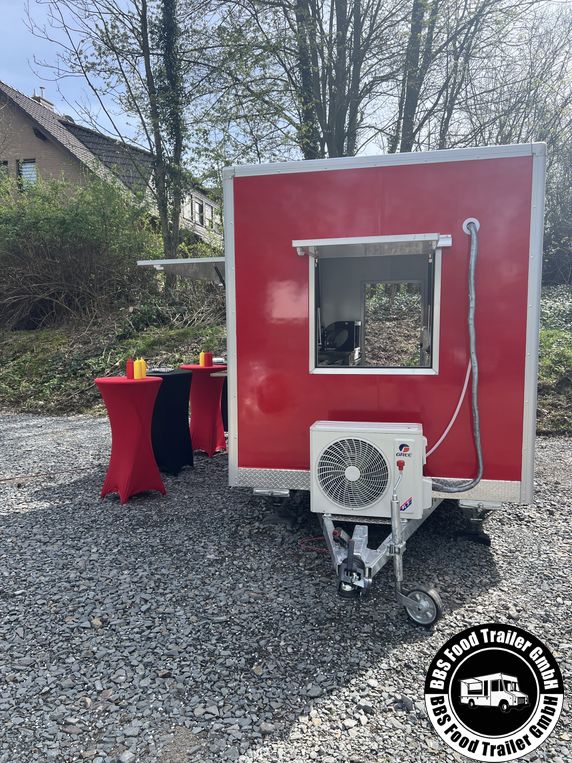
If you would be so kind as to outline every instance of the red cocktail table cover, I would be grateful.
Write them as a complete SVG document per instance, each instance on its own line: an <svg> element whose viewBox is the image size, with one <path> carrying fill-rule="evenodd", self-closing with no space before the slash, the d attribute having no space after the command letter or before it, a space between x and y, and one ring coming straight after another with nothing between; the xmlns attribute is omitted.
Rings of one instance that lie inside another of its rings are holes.
<svg viewBox="0 0 572 763"><path fill-rule="evenodd" d="M181 365L182 369L190 370L194 373L190 393L190 402L191 408L190 431L194 450L201 450L205 452L211 457L217 451L224 451L226 447L221 411L221 400L224 377L213 377L212 373L226 371L227 365L201 366L197 364Z"/></svg>
<svg viewBox="0 0 572 763"><path fill-rule="evenodd" d="M153 453L151 437L151 421L156 398L162 379L150 376L142 379L128 379L124 377L97 378L95 382L101 394L107 409L112 433L112 445L110 462L101 493L102 497L113 492L118 492L122 505L133 495L148 490L157 490L164 494L166 493Z"/></svg>

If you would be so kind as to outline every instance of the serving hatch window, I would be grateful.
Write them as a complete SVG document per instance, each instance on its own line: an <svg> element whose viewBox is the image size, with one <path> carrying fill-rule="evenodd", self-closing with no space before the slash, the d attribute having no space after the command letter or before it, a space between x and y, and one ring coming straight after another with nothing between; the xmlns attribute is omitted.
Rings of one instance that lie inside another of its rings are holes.
<svg viewBox="0 0 572 763"><path fill-rule="evenodd" d="M424 292L423 283L419 282L364 282L363 309L364 313L363 328L363 340L360 356L363 365L372 367L403 368L423 367L428 369L431 365L431 340L428 316L429 311L424 309Z"/></svg>
<svg viewBox="0 0 572 763"><path fill-rule="evenodd" d="M308 250L311 254L311 371L345 372L376 371L382 373L436 373L438 353L438 303L440 283L440 252L438 235L421 237L379 237L375 239L343 239L331 244L319 242Z"/></svg>

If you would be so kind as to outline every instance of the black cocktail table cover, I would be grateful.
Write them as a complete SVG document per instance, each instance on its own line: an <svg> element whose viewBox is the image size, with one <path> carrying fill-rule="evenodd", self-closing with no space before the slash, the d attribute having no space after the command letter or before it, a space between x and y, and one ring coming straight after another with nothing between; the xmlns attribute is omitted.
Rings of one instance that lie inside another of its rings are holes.
<svg viewBox="0 0 572 763"><path fill-rule="evenodd" d="M228 390L227 379L225 378L223 387L222 391L221 406L221 412L223 424L223 430L228 433Z"/></svg>
<svg viewBox="0 0 572 763"><path fill-rule="evenodd" d="M159 390L154 409L152 421L152 442L155 458L160 470L166 472L176 474L186 465L193 465L193 450L189 427L189 399L192 376L192 371L176 369L171 371L149 370L147 375L160 377L163 381Z"/></svg>

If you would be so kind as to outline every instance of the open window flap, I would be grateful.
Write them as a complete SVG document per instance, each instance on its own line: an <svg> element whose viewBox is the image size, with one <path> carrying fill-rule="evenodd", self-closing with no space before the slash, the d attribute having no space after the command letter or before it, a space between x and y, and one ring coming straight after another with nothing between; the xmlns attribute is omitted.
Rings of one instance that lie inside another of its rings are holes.
<svg viewBox="0 0 572 763"><path fill-rule="evenodd" d="M431 255L436 249L451 246L451 235L444 236L437 233L428 233L426 234L417 234L352 238L301 240L292 241L292 245L300 255L306 254L321 258L348 257L411 255Z"/></svg>
<svg viewBox="0 0 572 763"><path fill-rule="evenodd" d="M219 284L225 285L225 257L213 257L211 258L175 259L153 260L142 260L137 262L138 266L148 266L153 267L157 270L176 274L194 280L204 280Z"/></svg>

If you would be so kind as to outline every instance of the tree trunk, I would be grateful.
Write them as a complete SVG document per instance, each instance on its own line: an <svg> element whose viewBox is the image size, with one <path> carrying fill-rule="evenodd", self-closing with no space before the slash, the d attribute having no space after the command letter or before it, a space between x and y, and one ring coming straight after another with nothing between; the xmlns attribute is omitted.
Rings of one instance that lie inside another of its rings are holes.
<svg viewBox="0 0 572 763"><path fill-rule="evenodd" d="M311 32L310 13L307 0L296 0L295 11L297 38L297 46L298 66L301 85L299 94L301 114L301 122L298 131L298 143L305 159L315 159L321 157L319 134L317 123L313 79L318 73L313 74L308 40L308 36Z"/></svg>
<svg viewBox="0 0 572 763"><path fill-rule="evenodd" d="M162 0L161 25L160 32L163 63L163 97L161 105L163 111L167 134L170 139L172 150L168 177L170 197L170 218L169 223L170 247L169 258L177 258L180 239L180 220L183 197L183 173L182 162L184 146L184 114L183 93L184 83L181 71L180 49L180 31L178 21L178 0ZM176 276L167 273L166 289L172 291L176 284Z"/></svg>
<svg viewBox="0 0 572 763"><path fill-rule="evenodd" d="M426 4L426 0L413 0L409 40L406 53L404 78L405 86L401 131L400 152L408 152L413 149L415 130L415 119L421 86L423 78L419 69L421 44L421 40L424 23Z"/></svg>
<svg viewBox="0 0 572 763"><path fill-rule="evenodd" d="M148 21L148 11L147 0L141 0L140 20L141 32L141 40L146 84L149 96L149 111L154 148L153 154L155 194L160 224L165 258L170 258L172 247L169 214L169 207L167 189L167 175L160 121L157 89L152 67Z"/></svg>
<svg viewBox="0 0 572 763"><path fill-rule="evenodd" d="M353 17L353 41L351 71L351 78L349 86L348 120L347 124L346 147L346 155L351 156L355 155L357 148L357 139L359 112L359 93L361 82L362 54L362 39L363 23L361 5L361 0L354 0Z"/></svg>

